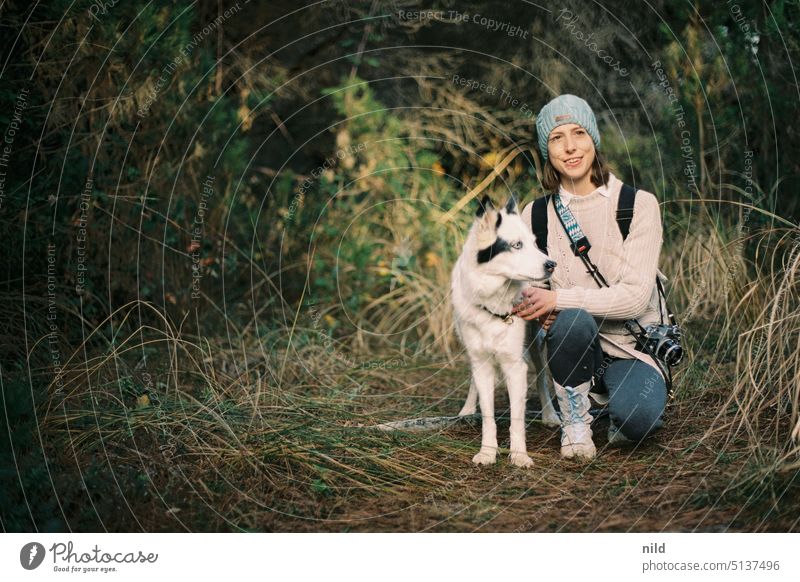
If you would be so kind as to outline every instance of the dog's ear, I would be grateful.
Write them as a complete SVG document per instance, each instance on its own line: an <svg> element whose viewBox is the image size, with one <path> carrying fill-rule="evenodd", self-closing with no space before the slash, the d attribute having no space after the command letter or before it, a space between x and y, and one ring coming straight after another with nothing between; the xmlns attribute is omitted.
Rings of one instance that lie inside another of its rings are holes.
<svg viewBox="0 0 800 582"><path fill-rule="evenodd" d="M476 221L478 226L477 237L479 247L482 248L492 245L497 237L497 231L502 219L502 215L495 208L488 196L485 195L479 202L478 209L476 213Z"/></svg>
<svg viewBox="0 0 800 582"><path fill-rule="evenodd" d="M516 193L512 192L505 206L505 209L508 214L518 214L518 205Z"/></svg>
<svg viewBox="0 0 800 582"><path fill-rule="evenodd" d="M476 218L480 218L490 211L494 210L494 206L491 200L488 195L484 195L483 198L477 201Z"/></svg>

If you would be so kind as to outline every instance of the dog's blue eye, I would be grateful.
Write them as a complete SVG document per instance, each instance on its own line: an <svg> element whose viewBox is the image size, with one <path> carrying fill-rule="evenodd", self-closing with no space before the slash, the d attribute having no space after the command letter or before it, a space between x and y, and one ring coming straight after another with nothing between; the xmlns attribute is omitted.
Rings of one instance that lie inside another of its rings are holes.
<svg viewBox="0 0 800 582"><path fill-rule="evenodd" d="M511 248L512 248L517 250L522 248L524 246L523 245L522 241L515 241L510 244Z"/></svg>

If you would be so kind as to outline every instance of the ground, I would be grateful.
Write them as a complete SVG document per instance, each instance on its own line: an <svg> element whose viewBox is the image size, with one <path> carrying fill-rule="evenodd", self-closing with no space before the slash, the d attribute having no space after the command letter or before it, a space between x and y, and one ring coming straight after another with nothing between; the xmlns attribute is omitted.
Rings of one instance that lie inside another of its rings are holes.
<svg viewBox="0 0 800 582"><path fill-rule="evenodd" d="M85 395L77 387L64 402L37 416L48 455L46 466L24 468L28 499L42 498L39 529L55 531L266 531L457 532L798 531L800 499L795 472L777 470L762 451L756 456L746 433L736 430L737 407L728 400L734 363L720 363L704 373L683 373L675 399L669 401L663 428L635 448L606 447L607 418L595 421L596 459L587 465L565 460L559 456L559 430L532 420L527 431L527 447L534 464L527 470L510 465L505 448L493 467L477 467L470 462L480 443L479 422L463 422L440 431L389 434L371 427L387 420L457 414L467 392L469 367L459 363L391 361L403 369L302 358L303 369L286 366L280 389L269 387L275 376L255 385L224 365L213 373L214 384L185 383L181 391L168 390L159 397L138 384L136 375L103 383L97 377ZM499 446L508 445L507 399L502 388L497 393ZM19 511L9 527L25 529L26 512ZM268 369L279 370L279 357ZM533 396L528 407L539 407Z"/></svg>
<svg viewBox="0 0 800 582"><path fill-rule="evenodd" d="M446 484L422 491L400 485L386 495L342 501L320 521L280 516L268 521L276 531L368 531L505 532L796 531L799 522L797 511L771 512L759 499L740 492L720 497L736 474L742 479L747 466L737 468L735 452L723 453L707 444L696 446L710 424L722 398L709 393L703 397L669 405L663 429L636 447L610 448L606 446L607 419L599 419L593 427L599 456L590 464L580 464L559 458L559 431L534 422L528 427L527 440L534 467L526 470L511 466L503 454L492 468L472 466L470 452L480 446L480 425L455 427L440 432L463 448L454 453L436 459L438 469L447 480ZM799 507L796 489L778 505ZM499 438L507 437L508 423L499 423Z"/></svg>

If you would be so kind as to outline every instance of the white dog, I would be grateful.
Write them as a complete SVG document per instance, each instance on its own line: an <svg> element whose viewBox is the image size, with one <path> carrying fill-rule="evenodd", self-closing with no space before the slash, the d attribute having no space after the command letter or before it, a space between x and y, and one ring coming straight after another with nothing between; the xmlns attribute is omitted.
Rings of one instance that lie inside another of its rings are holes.
<svg viewBox="0 0 800 582"><path fill-rule="evenodd" d="M561 423L550 399L549 378L543 356L543 336L539 326L510 314L513 305L521 299L521 290L528 285L544 286L555 266L536 246L533 233L520 218L515 197L511 197L503 209L497 211L485 195L479 204L474 222L452 273L451 292L456 330L466 349L470 360L472 376L468 397L459 415L475 414L478 399L482 415L482 437L480 451L472 458L475 464L495 464L498 446L494 410L495 368L499 367L505 378L510 400L510 462L521 467L532 466L532 461L526 452L525 419L529 363L533 363L537 371L539 391L543 412L542 420L546 425L557 426Z"/></svg>

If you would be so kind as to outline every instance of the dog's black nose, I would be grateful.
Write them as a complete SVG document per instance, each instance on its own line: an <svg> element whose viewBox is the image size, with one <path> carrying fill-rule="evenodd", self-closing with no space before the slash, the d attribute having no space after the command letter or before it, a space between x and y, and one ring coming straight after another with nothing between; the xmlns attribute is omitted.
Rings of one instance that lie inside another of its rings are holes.
<svg viewBox="0 0 800 582"><path fill-rule="evenodd" d="M547 260L544 264L545 269L548 273L552 273L554 270L557 264L556 262L551 260Z"/></svg>

